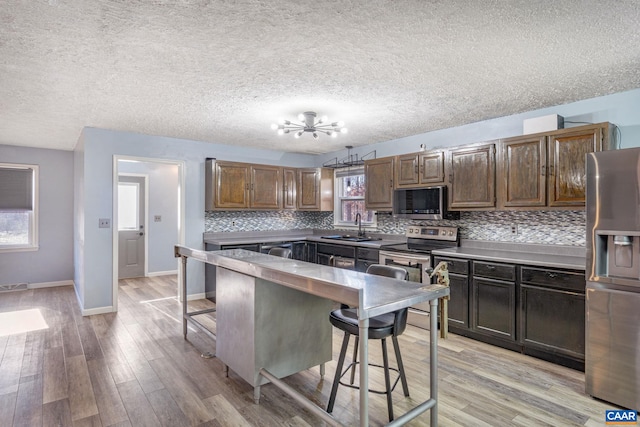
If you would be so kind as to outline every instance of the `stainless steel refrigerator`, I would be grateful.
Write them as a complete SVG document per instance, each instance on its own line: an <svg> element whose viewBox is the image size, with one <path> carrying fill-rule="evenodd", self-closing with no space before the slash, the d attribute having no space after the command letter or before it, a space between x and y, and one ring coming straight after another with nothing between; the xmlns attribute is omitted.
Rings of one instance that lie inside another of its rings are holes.
<svg viewBox="0 0 640 427"><path fill-rule="evenodd" d="M640 410L640 147L587 154L587 190L586 335L586 353L585 368L586 392L592 396L628 409Z"/></svg>

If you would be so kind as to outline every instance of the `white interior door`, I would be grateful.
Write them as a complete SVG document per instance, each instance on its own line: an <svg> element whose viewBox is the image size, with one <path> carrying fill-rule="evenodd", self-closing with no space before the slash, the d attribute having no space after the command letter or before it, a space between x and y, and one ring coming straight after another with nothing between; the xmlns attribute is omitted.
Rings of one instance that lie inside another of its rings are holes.
<svg viewBox="0 0 640 427"><path fill-rule="evenodd" d="M146 178L138 176L119 176L118 183L118 274L119 279L145 276L145 239L146 227L145 220L146 216L145 207L145 190Z"/></svg>

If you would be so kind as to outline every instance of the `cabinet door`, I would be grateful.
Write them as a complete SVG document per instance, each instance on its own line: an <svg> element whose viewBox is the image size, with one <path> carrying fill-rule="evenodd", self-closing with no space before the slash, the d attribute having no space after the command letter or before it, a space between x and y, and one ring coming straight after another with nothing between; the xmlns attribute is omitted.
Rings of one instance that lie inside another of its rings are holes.
<svg viewBox="0 0 640 427"><path fill-rule="evenodd" d="M450 298L448 304L448 321L453 325L467 329L469 328L469 292L468 275L449 274L450 284Z"/></svg>
<svg viewBox="0 0 640 427"><path fill-rule="evenodd" d="M477 332L505 339L512 341L516 341L516 304L515 283L474 277L472 281L472 329Z"/></svg>
<svg viewBox="0 0 640 427"><path fill-rule="evenodd" d="M365 202L366 209L377 210L391 210L393 202L393 183L394 161L393 157L384 158L365 161L365 181L366 185Z"/></svg>
<svg viewBox="0 0 640 427"><path fill-rule="evenodd" d="M520 137L502 141L500 161L498 167L498 198L500 207L533 207L546 205L546 173L547 169L546 158L546 137L541 135L536 137Z"/></svg>
<svg viewBox="0 0 640 427"><path fill-rule="evenodd" d="M495 207L495 144L486 144L477 146L454 149L449 150L449 205L449 209L482 208Z"/></svg>
<svg viewBox="0 0 640 427"><path fill-rule="evenodd" d="M228 162L216 162L215 169L216 190L215 201L216 208L230 208L232 209L249 207L249 196L250 168L248 164Z"/></svg>
<svg viewBox="0 0 640 427"><path fill-rule="evenodd" d="M280 167L264 165L251 165L251 172L250 201L250 207L254 208L271 209L278 209L282 208L282 170Z"/></svg>
<svg viewBox="0 0 640 427"><path fill-rule="evenodd" d="M527 347L547 351L553 353L561 353L584 361L585 353L585 294L579 292L522 284L520 292L521 317L520 328L522 343Z"/></svg>
<svg viewBox="0 0 640 427"><path fill-rule="evenodd" d="M283 168L283 183L284 181L283 190L283 209L297 209L296 198L296 169L288 168Z"/></svg>
<svg viewBox="0 0 640 427"><path fill-rule="evenodd" d="M602 144L602 127L593 127L579 131L559 134L550 136L548 150L549 165L548 170L548 206L584 206L586 189L586 154L592 152L601 150Z"/></svg>
<svg viewBox="0 0 640 427"><path fill-rule="evenodd" d="M320 171L316 168L310 168L308 169L298 169L297 196L297 205L298 209L317 210L320 208Z"/></svg>
<svg viewBox="0 0 640 427"><path fill-rule="evenodd" d="M419 157L419 183L429 185L441 184L444 183L444 151L434 151L420 154Z"/></svg>
<svg viewBox="0 0 640 427"><path fill-rule="evenodd" d="M419 165L418 161L419 157L418 154L408 154L406 155L396 156L395 161L395 188L414 187L419 184Z"/></svg>

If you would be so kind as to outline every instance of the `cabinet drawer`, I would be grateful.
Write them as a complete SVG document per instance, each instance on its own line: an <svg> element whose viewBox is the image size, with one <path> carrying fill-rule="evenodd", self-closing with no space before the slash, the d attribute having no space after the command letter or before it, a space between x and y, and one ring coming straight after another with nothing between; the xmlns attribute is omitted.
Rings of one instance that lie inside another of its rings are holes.
<svg viewBox="0 0 640 427"><path fill-rule="evenodd" d="M379 258L379 250L375 249L358 247L357 250L357 259L362 260L370 260L378 262Z"/></svg>
<svg viewBox="0 0 640 427"><path fill-rule="evenodd" d="M521 283L525 283L566 290L570 290L585 293L586 280L584 273L576 271L571 271L555 270L530 267L521 267Z"/></svg>
<svg viewBox="0 0 640 427"><path fill-rule="evenodd" d="M468 269L469 261L464 259L435 256L434 259L433 266L435 267L438 263L442 261L447 262L448 268L448 272L456 274L468 275Z"/></svg>
<svg viewBox="0 0 640 427"><path fill-rule="evenodd" d="M516 270L515 265L494 263L475 261L473 263L473 276L479 276L489 278L511 281L516 281Z"/></svg>

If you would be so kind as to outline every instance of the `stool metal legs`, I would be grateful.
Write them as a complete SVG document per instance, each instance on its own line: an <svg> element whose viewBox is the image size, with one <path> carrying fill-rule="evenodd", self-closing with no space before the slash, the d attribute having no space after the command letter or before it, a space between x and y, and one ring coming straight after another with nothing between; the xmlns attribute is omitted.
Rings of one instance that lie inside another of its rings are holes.
<svg viewBox="0 0 640 427"><path fill-rule="evenodd" d="M330 397L327 408L327 412L330 413L333 411L337 390L339 383L349 342L350 334L345 332L337 366L335 374L331 392Z"/></svg>
<svg viewBox="0 0 640 427"><path fill-rule="evenodd" d="M357 360L359 337L356 335L355 344L354 357L349 367L344 372L343 369L350 338L350 334L345 332L335 373L327 409L328 414L332 412L335 404L337 391L341 379L347 371L351 370L350 377L350 387L355 388L360 388L353 385L355 378L355 366L359 363ZM385 384L385 392L374 390L368 390L380 394L386 394L388 410L389 422L394 419L393 411L392 392L398 382L398 378L393 385L391 385L390 374L390 370L388 356L386 340L381 338L383 364ZM392 336L392 340L398 368L399 379L402 383L403 391L405 396L409 397L409 391L397 337ZM380 365L371 365L380 367Z"/></svg>

